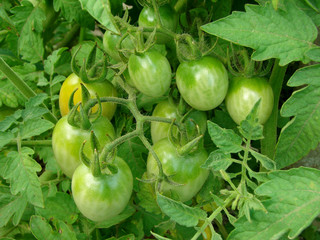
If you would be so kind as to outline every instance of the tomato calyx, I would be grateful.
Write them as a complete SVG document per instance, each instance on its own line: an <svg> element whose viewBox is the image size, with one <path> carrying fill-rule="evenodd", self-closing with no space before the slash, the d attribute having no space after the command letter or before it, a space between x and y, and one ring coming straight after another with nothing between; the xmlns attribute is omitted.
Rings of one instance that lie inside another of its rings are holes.
<svg viewBox="0 0 320 240"><path fill-rule="evenodd" d="M96 54L98 45L96 43L92 48L88 55L87 59L83 59L83 66L82 64L80 68L76 62L76 56L78 55L79 51L81 48L81 46L78 48L72 57L71 62L71 67L73 72L85 83L91 83L104 81L106 78L108 70L108 60L106 55L104 53L104 57L100 61L96 62ZM101 70L98 76L96 76L96 73L100 70Z"/></svg>
<svg viewBox="0 0 320 240"><path fill-rule="evenodd" d="M87 157L84 152L84 147L87 141L84 141L80 149L80 161L89 168L91 172L94 177L99 177L103 175L112 175L117 173L118 169L116 165L112 164L112 162L115 158L115 151L111 151L110 155L112 159L112 161L107 161L107 163L103 164L102 164L101 160L100 151L101 147L99 141L94 132L95 131L91 131L90 134L90 138L91 148L93 152L93 158L92 160Z"/></svg>

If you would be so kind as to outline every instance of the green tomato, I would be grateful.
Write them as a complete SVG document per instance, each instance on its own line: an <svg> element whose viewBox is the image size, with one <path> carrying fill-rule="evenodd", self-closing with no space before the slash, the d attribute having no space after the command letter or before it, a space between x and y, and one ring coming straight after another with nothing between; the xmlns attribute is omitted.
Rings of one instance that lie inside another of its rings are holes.
<svg viewBox="0 0 320 240"><path fill-rule="evenodd" d="M89 168L82 163L74 172L72 179L72 193L75 203L82 214L90 220L99 222L102 221L110 220L122 212L128 204L132 193L133 185L133 179L131 171L129 167L125 161L119 157L116 157L113 163L118 168L118 172L112 175L103 174L98 177L93 176L90 168Z"/></svg>
<svg viewBox="0 0 320 240"><path fill-rule="evenodd" d="M153 149L159 158L159 159L162 164L163 172L168 176L170 176L170 179L175 182L183 185L177 186L171 185L165 182L162 183L161 191L166 195L170 195L170 192L173 193L173 196L177 195L182 202L188 201L189 200L196 195L203 185L207 178L209 173L207 169L201 168L201 165L207 160L208 156L207 152L201 146L196 150L188 154L183 155L179 155L175 146L166 138L164 138L153 145ZM150 152L147 161L147 173L149 178L153 178L159 174L158 166L156 162L151 153Z"/></svg>
<svg viewBox="0 0 320 240"><path fill-rule="evenodd" d="M187 118L183 121L186 128L188 136L193 136L197 134L195 123L199 126L201 134L204 134L206 130L207 118L206 113L201 111L193 111L188 114ZM174 103L170 103L167 99L166 101L160 102L155 108L152 114L152 116L158 117L162 117L171 119L175 119L178 123L182 117L178 112L178 107ZM170 125L169 123L155 122L155 121L151 123L151 133L152 141L154 144L160 140L168 137ZM177 135L177 127L173 127L174 135Z"/></svg>
<svg viewBox="0 0 320 240"><path fill-rule="evenodd" d="M106 52L115 60L119 62L122 61L118 51L117 46L119 43L121 39L121 36L114 33L108 30L104 33L103 40L103 45ZM134 45L129 36L126 37L126 38L122 40L121 45L121 49L134 49Z"/></svg>
<svg viewBox="0 0 320 240"><path fill-rule="evenodd" d="M176 80L177 86L183 98L189 105L198 110L205 111L211 110L213 109L222 103L227 93L228 87L228 74L223 64L217 59L210 56L206 56L199 59L181 63L178 67L176 74Z"/></svg>
<svg viewBox="0 0 320 240"><path fill-rule="evenodd" d="M263 124L267 121L271 114L273 108L274 98L273 91L270 85L266 79L257 77L253 78L240 77L236 77L230 81L230 85L225 101L227 109L232 119L239 125L247 116L251 111L256 102L261 98L258 114L259 123Z"/></svg>
<svg viewBox="0 0 320 240"><path fill-rule="evenodd" d="M177 28L178 24L178 19L179 21L178 15L170 5L164 5L159 7L159 11L160 21L163 27L173 32L175 32ZM139 16L138 22L139 26L144 27L148 27L153 28L157 26L156 14L155 13L154 9L151 7L144 7L140 13ZM156 37L157 43L163 44L168 42L173 40L169 38L165 35L157 32ZM148 33L147 36L149 35Z"/></svg>
<svg viewBox="0 0 320 240"><path fill-rule="evenodd" d="M114 128L111 123L108 119L102 116L94 122L89 130L85 130L71 126L67 120L67 116L64 116L59 120L54 128L52 136L52 145L55 158L59 166L64 174L70 178L71 178L75 170L80 164L80 158L79 154L81 146L85 140L88 141L84 148L84 152L90 159L93 155L90 142L90 133L92 129L99 140L101 146L103 146L110 141L110 137L113 138L115 137L115 133Z"/></svg>
<svg viewBox="0 0 320 240"><path fill-rule="evenodd" d="M150 51L142 53L132 54L129 59L128 66L129 74L135 87L141 92L146 95L152 97L159 97L165 94L169 89L171 82L172 75L171 67L166 57L160 53L156 51Z"/></svg>
<svg viewBox="0 0 320 240"><path fill-rule="evenodd" d="M63 116L67 115L69 111L69 99L72 93L76 89L78 89L74 95L74 104L81 102L82 97L81 92L81 88L80 83L83 83L88 90L90 94L91 98L95 98L97 93L99 97L116 97L117 93L116 88L112 84L112 83L106 80L102 82L100 82L85 84L82 81L76 74L72 73L64 81L60 90L59 97L59 106L62 117ZM115 112L116 108L116 104L104 102L102 105L102 115L106 117L111 120ZM93 112L97 112L99 106L97 105L91 109Z"/></svg>

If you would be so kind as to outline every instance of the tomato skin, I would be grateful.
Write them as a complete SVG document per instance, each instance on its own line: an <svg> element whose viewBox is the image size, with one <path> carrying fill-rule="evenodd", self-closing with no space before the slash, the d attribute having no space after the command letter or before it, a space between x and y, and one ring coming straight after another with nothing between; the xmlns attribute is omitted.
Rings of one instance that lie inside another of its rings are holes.
<svg viewBox="0 0 320 240"><path fill-rule="evenodd" d="M178 15L170 5L164 5L159 7L159 14L161 23L163 27L174 32L176 31L178 24L178 19L179 21ZM144 27L149 27L153 28L156 27L157 22L156 17L156 15L153 8L151 7L144 7L140 13L139 15L138 22L139 26ZM167 39L169 38L165 35L157 32L156 37L157 43L163 44L168 42L169 40L172 41L172 39Z"/></svg>
<svg viewBox="0 0 320 240"><path fill-rule="evenodd" d="M107 30L104 34L103 39L103 45L106 52L115 60L119 62L123 61L122 60L117 49L117 45L119 42L121 38L121 36L113 33L112 32ZM129 36L128 35L121 43L121 48L126 49L132 49L135 47L134 46Z"/></svg>
<svg viewBox="0 0 320 240"><path fill-rule="evenodd" d="M174 186L169 184L165 182L162 183L162 190L164 194L170 194L170 191L178 195L180 200L184 202L189 200L196 195L201 188L208 177L209 171L205 169L201 168L201 166L207 159L208 155L204 148L201 147L197 150L191 153L181 156L177 151L176 147L172 145L168 139L164 138L153 145L153 149L159 158L159 159L162 164L163 170L166 175L171 177L171 180L175 182L184 185L178 186ZM147 164L147 172L149 178L153 178L158 175L158 167L156 162L150 152L149 154Z"/></svg>
<svg viewBox="0 0 320 240"><path fill-rule="evenodd" d="M181 63L178 67L176 74L176 80L179 91L184 99L189 105L198 110L205 111L211 110L213 109L222 103L227 93L228 87L228 74L223 64L217 59L210 56L206 56L199 59Z"/></svg>
<svg viewBox="0 0 320 240"><path fill-rule="evenodd" d="M94 177L90 169L82 163L75 171L72 178L72 192L75 203L82 214L93 221L104 221L109 220L121 213L127 205L131 197L133 186L133 179L131 171L129 167L125 161L119 157L115 157L114 163L118 168L118 173L110 175L103 174L98 177Z"/></svg>
<svg viewBox="0 0 320 240"><path fill-rule="evenodd" d="M67 116L64 116L59 120L54 128L52 136L52 145L55 158L59 166L64 174L70 178L71 178L76 168L79 166L80 162L79 152L82 144L86 140L88 141L84 148L84 152L88 157L92 157L93 155L90 142L90 131L93 130L97 137L99 141L101 146L103 146L111 140L107 135L114 139L115 135L115 131L110 121L106 118L102 116L94 122L89 130L85 130L71 126L67 120Z"/></svg>
<svg viewBox="0 0 320 240"><path fill-rule="evenodd" d="M148 96L153 97L159 97L163 95L167 92L169 88L171 83L172 73L171 67L166 57L159 52L155 51L149 51L139 54L132 54L129 58L128 66L129 74L135 87L141 92Z"/></svg>
<svg viewBox="0 0 320 240"><path fill-rule="evenodd" d="M184 122L187 132L190 135L196 133L195 125L192 121L199 125L200 129L200 133L204 134L206 130L207 118L205 112L197 111L192 111L187 117ZM176 121L180 121L181 117L178 112L178 108L175 104L171 103L168 100L158 103L153 112L152 116L169 118L170 119L176 119ZM153 144L166 137L167 139L170 126L170 124L168 123L155 122L151 122L151 135ZM174 127L174 134L177 135L177 129L178 128Z"/></svg>
<svg viewBox="0 0 320 240"><path fill-rule="evenodd" d="M80 79L76 74L72 73L64 81L60 90L59 97L59 106L62 117L69 113L69 108L68 103L72 92L77 88L79 88L74 95L74 104L80 103L82 98L81 95L81 88L80 83L83 83L88 90L91 96L91 98L95 98L95 93L97 93L99 97L116 97L117 93L116 89L112 84L112 83L108 81L85 84ZM102 115L106 117L111 120L115 112L116 108L116 104L110 103L104 102L106 103L102 103ZM99 109L97 104L92 110L95 112Z"/></svg>
<svg viewBox="0 0 320 240"><path fill-rule="evenodd" d="M266 79L257 77L253 78L240 77L236 77L230 81L230 86L225 101L227 109L232 119L239 125L241 121L245 119L250 112L256 102L261 98L261 100L258 112L259 123L263 124L267 121L271 114L273 107L274 98L273 91L270 85Z"/></svg>

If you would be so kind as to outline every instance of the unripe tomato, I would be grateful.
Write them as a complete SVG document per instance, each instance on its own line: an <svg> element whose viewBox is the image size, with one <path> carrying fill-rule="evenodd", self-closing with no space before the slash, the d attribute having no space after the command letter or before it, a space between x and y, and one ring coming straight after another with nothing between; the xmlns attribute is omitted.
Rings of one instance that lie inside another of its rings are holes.
<svg viewBox="0 0 320 240"><path fill-rule="evenodd" d="M271 114L273 107L274 98L273 91L270 85L266 80L267 79L257 77L253 78L240 77L236 77L230 81L230 86L225 101L227 109L232 119L238 124L245 119L250 112L257 101L261 98L261 100L258 112L258 118L260 123L263 124L267 121Z"/></svg>
<svg viewBox="0 0 320 240"><path fill-rule="evenodd" d="M201 111L192 111L187 117L184 121L184 124L187 131L187 134L192 135L196 134L197 132L195 124L199 126L201 134L204 134L206 130L207 118L206 113ZM181 117L178 112L178 108L175 104L171 103L168 100L158 103L153 112L152 116L169 118L170 119L176 119L176 121L180 121ZM164 138L167 138L168 136L170 125L169 123L165 123L159 122L153 121L155 122L151 122L151 135L153 144ZM173 127L174 135L177 135L177 127Z"/></svg>
<svg viewBox="0 0 320 240"><path fill-rule="evenodd" d="M133 179L131 171L129 167L125 161L119 157L115 157L114 164L118 169L118 172L111 175L103 174L97 177L93 176L90 168L89 168L82 163L74 172L72 179L72 193L75 203L82 214L93 221L104 221L112 219L123 211L127 205L132 193L133 185Z"/></svg>
<svg viewBox="0 0 320 240"><path fill-rule="evenodd" d="M200 146L198 149L188 154L182 155L179 154L176 147L166 138L164 138L153 145L153 149L159 158L159 159L162 164L163 171L166 175L171 177L171 180L177 183L183 185L177 186L171 185L165 182L162 183L162 189L163 193L167 195L171 192L175 195L178 195L180 200L184 202L189 200L196 195L203 185L206 180L208 176L209 171L200 166L208 159L208 155L205 149ZM156 162L151 153L149 153L147 164L147 171L149 178L153 178L159 174L158 166Z"/></svg>
<svg viewBox="0 0 320 240"><path fill-rule="evenodd" d="M132 54L129 59L128 66L129 74L135 87L141 92L148 96L153 97L159 97L165 94L168 90L170 86L171 82L172 75L171 67L166 57L159 52L155 51L148 51L143 53Z"/></svg>
<svg viewBox="0 0 320 240"><path fill-rule="evenodd" d="M62 116L65 116L69 112L69 108L68 103L72 92L76 89L78 89L74 95L74 104L80 103L82 98L81 93L81 88L80 83L83 83L88 90L92 98L96 98L95 93L97 93L99 97L117 97L117 92L115 88L112 83L106 80L102 82L98 82L94 83L84 84L81 80L76 74L73 73L67 77L63 83L59 95L59 105L60 111ZM111 120L115 112L116 108L116 104L104 102L102 105L102 115L106 117ZM97 104L92 110L95 112L99 109Z"/></svg>
<svg viewBox="0 0 320 240"><path fill-rule="evenodd" d="M75 169L79 166L80 162L79 152L82 144L86 139L88 142L84 147L84 152L87 156L92 157L93 153L90 145L90 133L92 129L99 140L101 146L103 146L110 141L110 137L113 138L115 137L115 132L113 127L110 121L106 118L102 116L94 122L89 130L85 130L71 126L67 120L67 116L64 116L59 120L54 128L52 136L52 145L55 158L59 166L64 174L71 178Z"/></svg>
<svg viewBox="0 0 320 240"><path fill-rule="evenodd" d="M120 41L121 40L121 36L113 33L112 32L107 30L104 34L103 39L103 45L106 52L115 60L119 62L122 61L122 60L117 49L117 45ZM121 46L119 46L123 49L132 49L135 47L134 46L129 36L128 36L121 42Z"/></svg>
<svg viewBox="0 0 320 240"><path fill-rule="evenodd" d="M178 15L170 5L164 5L159 7L159 14L161 23L163 27L174 32L176 31L178 24L178 19L179 21ZM139 26L144 27L152 27L152 28L156 27L157 22L156 18L156 14L153 8L151 7L144 7L140 13L139 16L138 22ZM157 32L156 37L157 43L163 44L168 42L169 40L171 41L173 40L169 38L165 35Z"/></svg>
<svg viewBox="0 0 320 240"><path fill-rule="evenodd" d="M213 109L222 103L227 93L228 87L228 74L223 64L217 59L210 56L206 56L199 59L181 63L178 67L176 74L176 80L177 86L183 98L189 105L198 110L205 111Z"/></svg>

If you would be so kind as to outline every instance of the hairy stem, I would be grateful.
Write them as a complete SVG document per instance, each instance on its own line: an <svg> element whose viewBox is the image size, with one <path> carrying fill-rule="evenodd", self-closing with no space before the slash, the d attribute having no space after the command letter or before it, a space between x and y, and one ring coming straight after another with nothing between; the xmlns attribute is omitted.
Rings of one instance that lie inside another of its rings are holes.
<svg viewBox="0 0 320 240"><path fill-rule="evenodd" d="M269 81L274 93L274 103L272 112L270 117L264 126L264 134L263 132L264 137L261 141L261 153L267 156L272 159L273 159L275 151L277 139L277 128L279 100L282 88L282 86L287 66L282 66L284 67L279 66L279 60L276 60L274 64L271 76Z"/></svg>

